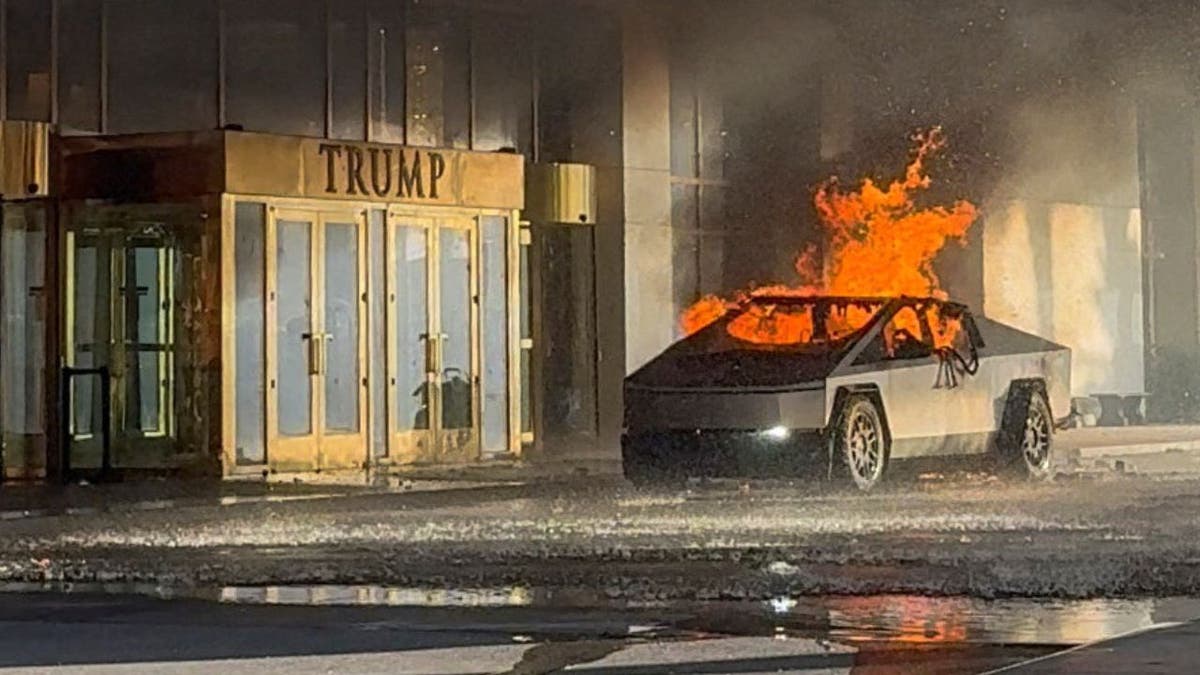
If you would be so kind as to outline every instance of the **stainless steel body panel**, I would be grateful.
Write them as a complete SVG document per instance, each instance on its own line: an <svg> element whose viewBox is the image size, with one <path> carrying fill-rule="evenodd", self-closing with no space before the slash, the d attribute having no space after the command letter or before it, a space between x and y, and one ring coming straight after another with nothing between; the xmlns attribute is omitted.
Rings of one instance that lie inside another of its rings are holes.
<svg viewBox="0 0 1200 675"><path fill-rule="evenodd" d="M664 390L632 388L626 389L627 423L629 427L680 430L768 429L779 426L791 429L822 429L825 423L822 413L824 408L825 388L818 382L805 389L777 391L712 391Z"/></svg>

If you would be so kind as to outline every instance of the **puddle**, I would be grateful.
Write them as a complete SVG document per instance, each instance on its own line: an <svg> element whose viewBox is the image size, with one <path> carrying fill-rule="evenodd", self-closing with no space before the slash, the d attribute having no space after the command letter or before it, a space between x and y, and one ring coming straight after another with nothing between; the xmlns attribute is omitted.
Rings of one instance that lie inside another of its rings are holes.
<svg viewBox="0 0 1200 675"><path fill-rule="evenodd" d="M950 643L983 643L1021 645L1077 645L1163 624L1200 618L1200 599L1106 599L1067 601L1019 599L1005 600L983 600L968 598L936 598L913 596L864 598L849 597L828 599L821 604L829 619L831 636L848 640L882 640L929 644Z"/></svg>
<svg viewBox="0 0 1200 675"><path fill-rule="evenodd" d="M279 585L188 588L149 583L58 583L0 583L0 592L139 595L165 599L197 599L225 604L306 606L454 608L468 609L525 608L531 611L561 609L631 611L651 620L655 614L672 617L678 628L712 634L822 637L844 642L882 642L932 646L977 645L1069 646L1091 642L1146 628L1200 618L1200 598L1059 600L1045 599L1010 599L990 600L958 597L880 596L782 597L763 603L722 601L675 603L631 603L610 601L602 591L581 590L553 591L523 586L454 589L376 585Z"/></svg>

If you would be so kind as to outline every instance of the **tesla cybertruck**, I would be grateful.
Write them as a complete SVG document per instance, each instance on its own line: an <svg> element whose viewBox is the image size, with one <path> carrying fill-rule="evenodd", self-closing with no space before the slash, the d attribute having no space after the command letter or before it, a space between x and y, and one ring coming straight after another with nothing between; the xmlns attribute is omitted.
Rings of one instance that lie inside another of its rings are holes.
<svg viewBox="0 0 1200 675"><path fill-rule="evenodd" d="M983 317L973 317L965 305L928 297L861 298L820 296L763 295L729 307L722 317L678 342L625 379L624 474L637 484L693 477L775 477L811 475L844 481L866 491L876 486L894 464L923 458L937 465L958 458L991 459L1005 471L1037 480L1051 477L1055 414L1066 417L1070 406L1070 352L1068 348Z"/></svg>

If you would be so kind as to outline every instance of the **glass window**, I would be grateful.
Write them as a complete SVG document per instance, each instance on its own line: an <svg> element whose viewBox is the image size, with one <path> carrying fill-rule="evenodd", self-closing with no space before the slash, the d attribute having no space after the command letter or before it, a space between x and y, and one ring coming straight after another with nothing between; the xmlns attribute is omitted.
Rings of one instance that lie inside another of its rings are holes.
<svg viewBox="0 0 1200 675"><path fill-rule="evenodd" d="M452 8L413 1L409 3L405 39L406 61L406 94L407 145L468 148L470 125L470 81L466 21Z"/></svg>
<svg viewBox="0 0 1200 675"><path fill-rule="evenodd" d="M701 95L698 101L699 115L699 135L700 176L706 179L718 180L723 178L726 151L725 144L726 133L724 127L723 108L718 98L708 87L701 89Z"/></svg>
<svg viewBox="0 0 1200 675"><path fill-rule="evenodd" d="M482 329L482 376L482 449L484 453L499 454L508 451L508 413L509 407L508 386L507 235L507 219L499 216L484 216L479 219L482 238L482 277L481 281Z"/></svg>
<svg viewBox="0 0 1200 675"><path fill-rule="evenodd" d="M257 203L238 203L235 212L235 254L236 428L236 461L240 464L260 464L265 462L265 213L265 205Z"/></svg>
<svg viewBox="0 0 1200 675"><path fill-rule="evenodd" d="M310 373L310 340L314 338L312 319L312 222L279 219L277 223L277 306L277 351L278 429L281 436L303 436L313 431L312 406L313 394Z"/></svg>
<svg viewBox="0 0 1200 675"><path fill-rule="evenodd" d="M325 132L325 57L324 2L313 0L258 0L251 2L226 3L226 123L242 125L247 130L322 137Z"/></svg>
<svg viewBox="0 0 1200 675"><path fill-rule="evenodd" d="M707 184L702 187L699 198L700 200L699 227L708 231L724 231L727 227L727 215L725 201L726 195L724 186Z"/></svg>
<svg viewBox="0 0 1200 675"><path fill-rule="evenodd" d="M684 74L674 73L670 82L670 127L671 173L676 176L699 177L696 157L698 153L697 142L697 103L692 79Z"/></svg>
<svg viewBox="0 0 1200 675"><path fill-rule="evenodd" d="M5 45L7 70L6 84L8 115L11 119L49 121L51 110L50 82L51 17L52 3L47 0L7 0Z"/></svg>
<svg viewBox="0 0 1200 675"><path fill-rule="evenodd" d="M37 451L45 436L45 403L46 325L47 311L45 289L46 216L42 205L5 205L3 213L3 238L1 243L3 282L0 286L5 339L0 345L0 375L5 396L3 400L4 466L18 470L42 465L44 454Z"/></svg>
<svg viewBox="0 0 1200 675"><path fill-rule="evenodd" d="M441 423L444 430L465 429L473 427L472 385L473 371L471 359L471 320L472 298L470 278L471 256L470 252L471 240L469 231L462 229L442 228L438 230L440 305L440 325L441 333L438 337L440 355L442 407Z"/></svg>
<svg viewBox="0 0 1200 675"><path fill-rule="evenodd" d="M112 133L135 133L215 128L217 122L217 24L215 4L204 0L188 0L166 3L155 0L110 0L107 4L108 99L108 131Z"/></svg>
<svg viewBox="0 0 1200 675"><path fill-rule="evenodd" d="M161 435L170 432L166 425L165 398L170 347L168 331L173 305L170 282L174 277L169 268L169 256L165 241L156 238L148 241L130 241L124 252L124 260L122 296L126 358L125 375L125 430L144 435Z"/></svg>
<svg viewBox="0 0 1200 675"><path fill-rule="evenodd" d="M393 290L388 299L393 311L396 345L396 368L395 377L397 388L394 398L396 432L430 428L426 354L428 334L428 288L427 281L428 251L427 230L421 227L402 224L394 228L393 252L394 262Z"/></svg>
<svg viewBox="0 0 1200 675"><path fill-rule="evenodd" d="M699 299L699 278L700 236L696 231L678 229L672 232L672 259L671 263L675 305L676 309L686 308Z"/></svg>
<svg viewBox="0 0 1200 675"><path fill-rule="evenodd" d="M91 0L60 0L59 33L60 57L58 68L59 114L59 130L63 135L99 133L100 129L100 46L101 4Z"/></svg>
<svg viewBox="0 0 1200 675"><path fill-rule="evenodd" d="M677 230L695 230L700 226L699 219L699 191L697 185L684 183L673 183L671 187L672 198L671 225Z"/></svg>
<svg viewBox="0 0 1200 675"><path fill-rule="evenodd" d="M885 360L906 360L923 359L932 356L934 352L927 329L928 324L924 322L915 307L907 306L900 309L883 327L881 331L864 349L856 360L858 364L879 362Z"/></svg>
<svg viewBox="0 0 1200 675"><path fill-rule="evenodd" d="M323 316L324 326L320 338L326 342L320 347L325 350L324 379L324 418L325 429L332 432L355 432L359 430L360 375L359 364L360 345L359 336L359 262L358 227L356 222L338 222L330 220L324 223Z"/></svg>
<svg viewBox="0 0 1200 675"><path fill-rule="evenodd" d="M699 284L698 295L720 294L728 290L723 280L725 239L724 235L705 232L701 234L699 242L700 247L698 262L698 280Z"/></svg>
<svg viewBox="0 0 1200 675"><path fill-rule="evenodd" d="M331 5L330 43L332 87L332 114L331 135L335 138L364 141L366 120L367 62L366 10L362 0L341 0Z"/></svg>
<svg viewBox="0 0 1200 675"><path fill-rule="evenodd" d="M531 90L531 56L523 26L524 22L515 17L481 12L475 16L471 51L474 67L475 92L474 149L488 151L510 148L522 153L529 153L530 147L532 95Z"/></svg>
<svg viewBox="0 0 1200 675"><path fill-rule="evenodd" d="M72 274L71 334L69 350L69 365L79 368L93 368L104 364L106 346L99 338L108 328L109 258L102 254L111 252L91 236L71 233L73 241L71 266ZM72 409L71 432L75 437L87 437L99 430L101 397L95 376L80 376L72 379Z"/></svg>

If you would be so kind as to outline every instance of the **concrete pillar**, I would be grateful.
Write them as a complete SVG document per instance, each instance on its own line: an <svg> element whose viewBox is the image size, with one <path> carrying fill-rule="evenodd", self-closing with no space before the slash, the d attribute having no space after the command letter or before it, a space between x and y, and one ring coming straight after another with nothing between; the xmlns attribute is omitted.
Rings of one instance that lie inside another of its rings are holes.
<svg viewBox="0 0 1200 675"><path fill-rule="evenodd" d="M669 114L670 78L668 45L662 23L643 3L629 3L623 18L623 175L625 230L625 282L626 371L631 373L673 341L677 319L673 301Z"/></svg>

